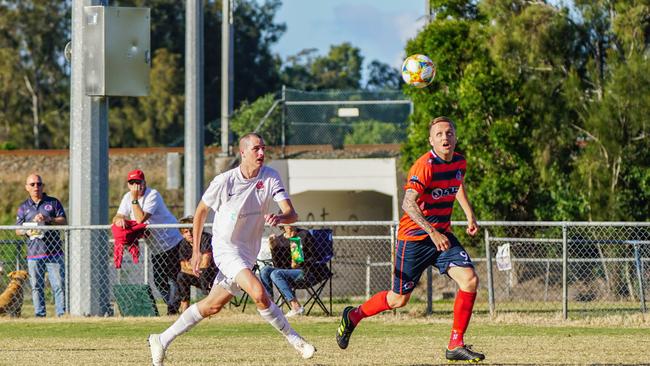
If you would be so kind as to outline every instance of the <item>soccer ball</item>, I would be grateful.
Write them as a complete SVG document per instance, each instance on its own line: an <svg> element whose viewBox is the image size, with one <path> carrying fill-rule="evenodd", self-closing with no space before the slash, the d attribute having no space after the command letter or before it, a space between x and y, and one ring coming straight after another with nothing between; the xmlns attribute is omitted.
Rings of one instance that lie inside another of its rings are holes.
<svg viewBox="0 0 650 366"><path fill-rule="evenodd" d="M431 83L435 76L436 72L436 68L433 62L427 56L420 54L414 54L405 59L402 66L402 77L406 84L419 88L425 87Z"/></svg>

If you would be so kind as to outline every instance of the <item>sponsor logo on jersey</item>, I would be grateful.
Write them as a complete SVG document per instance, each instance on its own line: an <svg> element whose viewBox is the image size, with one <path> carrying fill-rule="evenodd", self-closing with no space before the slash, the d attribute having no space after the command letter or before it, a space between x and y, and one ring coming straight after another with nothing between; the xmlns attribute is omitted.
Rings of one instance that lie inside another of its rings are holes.
<svg viewBox="0 0 650 366"><path fill-rule="evenodd" d="M408 291L414 288L415 285L413 281L409 281L409 282L404 283L402 287L403 291Z"/></svg>
<svg viewBox="0 0 650 366"><path fill-rule="evenodd" d="M450 187L445 189L437 188L433 189L431 195L434 200L437 200L444 197L452 195L456 195L459 189L459 187L455 186L454 187Z"/></svg>
<svg viewBox="0 0 650 366"><path fill-rule="evenodd" d="M264 188L264 184L262 180L259 180L256 185L256 189L260 190Z"/></svg>

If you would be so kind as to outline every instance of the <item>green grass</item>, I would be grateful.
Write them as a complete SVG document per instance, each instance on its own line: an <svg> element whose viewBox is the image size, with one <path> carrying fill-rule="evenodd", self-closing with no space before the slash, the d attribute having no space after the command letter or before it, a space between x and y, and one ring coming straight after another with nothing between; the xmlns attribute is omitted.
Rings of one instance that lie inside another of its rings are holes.
<svg viewBox="0 0 650 366"><path fill-rule="evenodd" d="M413 316L408 312L388 313L364 321L353 334L349 348L344 351L337 348L334 337L339 317L308 316L290 320L292 325L319 349L313 360L302 361L278 333L267 324L250 308L243 314L236 307L204 321L187 333L177 338L168 351L168 365L303 365L424 365L444 363L444 348L448 339L451 322L450 314L437 314L431 317ZM466 340L477 349L486 353L488 362L501 364L578 363L650 363L647 351L650 347L649 324L642 316L632 320L615 317L601 319L597 322L581 321L566 321L509 315L494 318L478 315L473 318ZM11 319L0 320L0 332L3 336L3 343L0 349L0 365L25 364L75 365L145 365L150 363L146 339L148 333L161 332L174 321L175 317L143 318L115 318Z"/></svg>

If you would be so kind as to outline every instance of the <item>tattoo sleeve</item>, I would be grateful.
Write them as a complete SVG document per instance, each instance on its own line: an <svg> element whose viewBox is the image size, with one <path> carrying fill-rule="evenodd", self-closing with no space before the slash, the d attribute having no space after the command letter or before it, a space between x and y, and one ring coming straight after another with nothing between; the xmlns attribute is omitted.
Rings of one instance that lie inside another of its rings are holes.
<svg viewBox="0 0 650 366"><path fill-rule="evenodd" d="M402 207L411 219L426 232L431 235L433 231L433 228L429 222L425 218L420 208L417 203L417 198L419 197L419 193L412 189L407 189L404 198Z"/></svg>

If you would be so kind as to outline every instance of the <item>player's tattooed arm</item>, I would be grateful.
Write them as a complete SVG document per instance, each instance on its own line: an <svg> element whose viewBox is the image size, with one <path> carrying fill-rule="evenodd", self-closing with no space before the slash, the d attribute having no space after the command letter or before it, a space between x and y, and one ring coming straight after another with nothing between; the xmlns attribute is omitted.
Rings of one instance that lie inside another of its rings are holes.
<svg viewBox="0 0 650 366"><path fill-rule="evenodd" d="M451 245L447 236L440 233L436 230L433 227L426 219L417 203L417 198L419 197L419 193L412 189L407 189L405 195L403 202L402 207L412 220L426 232L430 236L432 241L438 250L443 251L448 249Z"/></svg>
<svg viewBox="0 0 650 366"><path fill-rule="evenodd" d="M404 198L402 206L403 210L407 213L412 220L426 232L430 235L433 233L434 229L430 224L425 218L420 208L417 203L417 198L419 197L419 193L412 189L407 189Z"/></svg>

